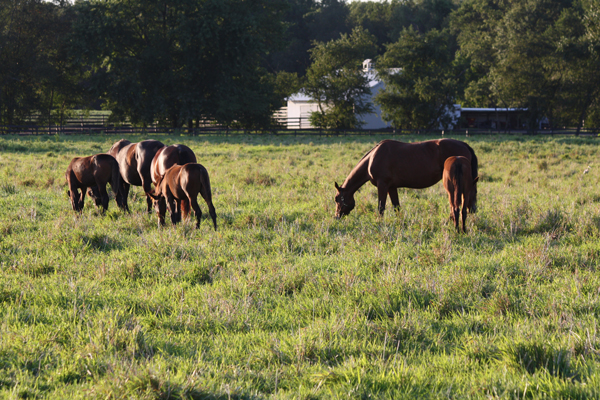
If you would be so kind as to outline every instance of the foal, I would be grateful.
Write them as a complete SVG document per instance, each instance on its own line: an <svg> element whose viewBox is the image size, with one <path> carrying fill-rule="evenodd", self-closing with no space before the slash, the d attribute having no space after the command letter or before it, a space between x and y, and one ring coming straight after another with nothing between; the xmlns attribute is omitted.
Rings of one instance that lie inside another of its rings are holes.
<svg viewBox="0 0 600 400"><path fill-rule="evenodd" d="M462 213L462 230L466 233L466 229L465 224L467 212L467 208L472 206L476 195L476 187L475 183L478 181L478 177L472 178L471 163L466 157L460 156L453 156L446 159L443 172L443 183L448 193L450 205L452 210L451 217L453 219L457 232L460 232L459 225L459 213Z"/></svg>
<svg viewBox="0 0 600 400"><path fill-rule="evenodd" d="M216 213L212 201L211 189L209 176L207 171L201 164L193 163L188 163L184 165L175 165L167 170L163 177L156 184L154 192L147 192L154 200L154 206L159 218L159 224L164 226L166 210L167 206L171 214L171 220L173 224L179 222L181 218L181 213L175 203L184 200L188 201L195 213L196 219L196 229L200 226L201 217L202 213L197 201L198 193L202 196L207 204L209 209L209 213L213 221L214 229L217 230Z"/></svg>

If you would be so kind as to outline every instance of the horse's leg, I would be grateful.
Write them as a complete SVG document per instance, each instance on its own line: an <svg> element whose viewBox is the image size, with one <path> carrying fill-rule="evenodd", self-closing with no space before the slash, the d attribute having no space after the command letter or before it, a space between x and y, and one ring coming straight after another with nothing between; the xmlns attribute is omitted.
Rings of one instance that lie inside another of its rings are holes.
<svg viewBox="0 0 600 400"><path fill-rule="evenodd" d="M398 192L397 188L391 188L388 192L389 195L393 206L395 210L399 209L399 203Z"/></svg>
<svg viewBox="0 0 600 400"><path fill-rule="evenodd" d="M457 207L453 205L453 218L455 226L456 231L459 232L460 232L459 224L460 222L460 208Z"/></svg>
<svg viewBox="0 0 600 400"><path fill-rule="evenodd" d="M109 198L106 188L106 183L102 184L98 182L97 183L98 190L101 198L101 203L103 208L102 213L106 212L108 208Z"/></svg>
<svg viewBox="0 0 600 400"><path fill-rule="evenodd" d="M128 195L130 188L130 184L126 183L123 179L121 185L121 187L117 196L120 196L122 207L127 213L130 213L130 210L128 206Z"/></svg>
<svg viewBox="0 0 600 400"><path fill-rule="evenodd" d="M380 215L383 216L385 209L386 202L388 193L388 186L382 183L378 182L377 186L378 190L378 210Z"/></svg>
<svg viewBox="0 0 600 400"><path fill-rule="evenodd" d="M197 200L197 195L193 196L188 193L187 194L189 199L189 203L194 211L196 218L196 228L199 228L200 226L202 213L198 203Z"/></svg>
<svg viewBox="0 0 600 400"><path fill-rule="evenodd" d="M147 194L146 193L147 210L148 214L152 214L153 204L153 199Z"/></svg>
<svg viewBox="0 0 600 400"><path fill-rule="evenodd" d="M176 203L174 197L170 191L169 190L166 196L166 199L169 210L170 211L172 224L175 224L179 222L181 218L179 212L178 212Z"/></svg>
<svg viewBox="0 0 600 400"><path fill-rule="evenodd" d="M79 194L77 186L74 183L72 179L67 178L68 188L67 194L69 197L70 202L72 207L74 211L78 212L81 211L79 207Z"/></svg>
<svg viewBox="0 0 600 400"><path fill-rule="evenodd" d="M86 193L86 192L85 188L81 188L81 194L79 197L79 211L82 211L84 206L84 201ZM76 192L77 194L77 191Z"/></svg>
<svg viewBox="0 0 600 400"><path fill-rule="evenodd" d="M209 211L209 215L210 215L213 222L214 228L216 232L217 229L216 212L214 206L212 202L212 198L211 193L205 188L207 187L203 185L203 186L200 192L201 195L207 204Z"/></svg>
<svg viewBox="0 0 600 400"><path fill-rule="evenodd" d="M150 215L152 213L153 205L153 200L147 193L151 191L151 177L149 176L145 176L142 172L142 168L144 167L140 164L138 164L138 172L141 179L142 187L145 193L146 193L147 207L147 211ZM149 171L149 167L147 170Z"/></svg>
<svg viewBox="0 0 600 400"><path fill-rule="evenodd" d="M462 228L464 233L467 233L466 224L467 211L467 207L466 203L463 203L462 210Z"/></svg>

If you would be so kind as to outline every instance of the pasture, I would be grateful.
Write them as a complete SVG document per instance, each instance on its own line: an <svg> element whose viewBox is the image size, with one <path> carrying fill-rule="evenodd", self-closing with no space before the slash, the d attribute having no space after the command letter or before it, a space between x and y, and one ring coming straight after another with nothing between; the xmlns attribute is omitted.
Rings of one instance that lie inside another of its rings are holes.
<svg viewBox="0 0 600 400"><path fill-rule="evenodd" d="M344 219L335 220L334 181L341 183L363 154L384 137L291 137L263 136L197 137L159 135L126 137L133 142L154 137L167 145L181 143L190 147L209 172L219 228L215 233L204 202L200 202L204 221L197 230L194 221L158 228L156 215L147 215L145 197L140 187L132 187L129 200L130 216L117 208L112 193L108 211L103 217L88 197L82 214L73 213L66 194L65 170L71 158L105 152L121 137L97 136L0 137L0 398L290 399L403 398L598 398L600 394L600 184L600 139L565 137L467 137L479 159L478 212L467 217L468 234L456 234L442 182L423 190L399 189L400 210L393 212L389 200L384 218L377 216L377 189L368 183L355 195L356 208ZM413 142L434 137L402 136L396 139Z"/></svg>

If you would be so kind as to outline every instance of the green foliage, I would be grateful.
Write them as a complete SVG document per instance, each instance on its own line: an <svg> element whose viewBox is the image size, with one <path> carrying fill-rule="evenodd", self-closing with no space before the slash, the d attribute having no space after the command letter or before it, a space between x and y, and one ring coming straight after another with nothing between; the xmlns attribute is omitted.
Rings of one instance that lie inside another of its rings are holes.
<svg viewBox="0 0 600 400"><path fill-rule="evenodd" d="M527 109L529 130L536 130L543 117L548 117L551 126L573 126L582 127L587 114L595 112L600 96L600 86L593 71L597 70L599 65L598 50L593 38L595 22L591 24L597 3L585 1L566 2L562 1L534 0L523 2L507 2L476 0L462 2L460 7L453 15L451 24L460 44L460 55L468 60L467 85L464 96L464 104L473 106L514 107Z"/></svg>
<svg viewBox="0 0 600 400"><path fill-rule="evenodd" d="M61 121L68 109L83 100L82 90L79 84L80 75L74 66L66 50L66 38L73 15L66 4L55 4L30 0L17 2L8 0L1 0L0 5L0 73L0 124L22 124L28 120L33 112L37 113L37 124L54 123Z"/></svg>
<svg viewBox="0 0 600 400"><path fill-rule="evenodd" d="M182 143L192 148L209 171L220 227L216 233L205 219L198 230L191 221L158 229L155 215L146 215L144 195L140 188L131 188L131 215L120 212L112 199L105 217L88 200L80 216L72 212L65 193L64 171L72 157L106 151L117 138L102 136L0 137L0 397L79 398L335 398L599 398L600 334L598 324L600 275L600 201L597 139L565 137L472 137L468 140L480 159L479 212L468 216L469 235L457 235L449 218L449 204L441 183L422 190L400 189L400 210L377 217L375 188L367 184L356 196L357 208L343 220L334 219L334 180L341 181L366 151L386 137L153 136L167 144ZM434 138L420 135L400 138L409 141ZM136 142L147 136L130 136Z"/></svg>
<svg viewBox="0 0 600 400"><path fill-rule="evenodd" d="M440 124L446 128L451 122L448 110L452 110L459 84L457 67L453 67L454 43L447 31L432 30L422 35L411 27L403 31L398 41L388 45L385 54L377 60L378 72L386 87L375 98L375 102L381 106L383 120L392 121L395 127L411 129L428 129L437 128Z"/></svg>
<svg viewBox="0 0 600 400"><path fill-rule="evenodd" d="M275 0L242 1L238 0L218 1L214 0L173 2L157 1L80 2L75 5L79 17L71 35L72 51L81 57L82 67L91 67L90 84L95 94L106 101L113 114L129 116L134 123L148 124L158 120L177 127L194 120L211 117L222 123L229 124L235 121L244 126L258 126L267 124L278 100L273 98L274 91L266 71L261 65L267 53L278 46L283 27L280 18L283 2Z"/></svg>
<svg viewBox="0 0 600 400"><path fill-rule="evenodd" d="M423 34L434 29L441 30L448 27L448 17L453 10L457 8L456 4L451 0L394 0L390 2L363 2L359 1L351 2L348 6L350 10L349 18L353 26L361 26L375 36L380 46L397 41L401 35L403 30L410 27Z"/></svg>
<svg viewBox="0 0 600 400"><path fill-rule="evenodd" d="M362 62L375 54L376 50L375 38L362 28L357 28L349 35L341 35L340 39L326 43L316 43L311 52L313 63L308 71L304 92L312 98L318 105L319 110L311 114L310 121L313 126L338 129L360 127L362 123L360 116L372 112L373 107L367 97L371 93L368 84L371 77L362 71Z"/></svg>

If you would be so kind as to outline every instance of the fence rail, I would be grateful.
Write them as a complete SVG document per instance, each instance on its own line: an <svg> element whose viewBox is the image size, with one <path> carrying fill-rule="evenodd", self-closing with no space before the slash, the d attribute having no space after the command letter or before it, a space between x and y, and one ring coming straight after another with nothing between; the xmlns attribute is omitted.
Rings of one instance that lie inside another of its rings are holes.
<svg viewBox="0 0 600 400"><path fill-rule="evenodd" d="M443 135L454 136L496 135L500 134L517 135L527 135L531 133L524 130L513 130L509 131L489 129L460 129L444 131L406 130L390 128L378 129L349 129L291 128L291 123L287 128L283 125L274 126L269 129L257 130L234 128L223 126L203 126L190 129L186 128L160 127L142 127L106 125L87 123L60 125L0 125L0 135L53 135L57 134L70 135L97 134L115 135L122 134L176 134L205 135L267 134L280 135L367 135L386 134L395 135L422 134L434 132L439 132ZM598 137L600 129L582 129L579 133L574 129L537 130L536 134L547 135L577 135L589 137Z"/></svg>

